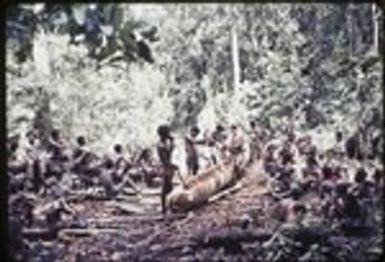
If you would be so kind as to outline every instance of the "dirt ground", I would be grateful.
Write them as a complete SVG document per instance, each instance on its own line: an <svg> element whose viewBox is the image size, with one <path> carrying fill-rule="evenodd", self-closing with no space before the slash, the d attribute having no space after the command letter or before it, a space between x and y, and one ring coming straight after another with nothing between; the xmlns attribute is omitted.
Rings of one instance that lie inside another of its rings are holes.
<svg viewBox="0 0 385 262"><path fill-rule="evenodd" d="M46 242L42 241L32 242L32 261L151 261L296 261L303 252L298 250L283 233L288 224L280 222L272 216L273 202L268 191L266 175L262 172L261 163L250 165L245 175L232 186L221 191L222 196L184 214L169 214L165 216L161 215L159 188L143 188L143 194L139 197L133 194L118 200L83 200L74 202L68 201L68 205L75 211L78 219L76 226L68 226L59 231L58 237L54 241ZM313 252L320 254L327 253L333 258L335 251L348 244L352 254L345 257L360 254L368 255L367 249L372 247L377 248L379 244L375 237L351 238L337 234L330 237L328 243L335 241L336 244L324 252L319 246L324 246L321 240L304 241L309 255ZM315 232L304 233L308 237L328 235L322 231L322 221L312 215L310 221L315 221ZM325 225L326 231L331 231L330 225ZM75 219L69 215L67 222ZM312 207L317 203L311 203L306 200ZM313 261L311 257L305 261ZM319 233L317 227L321 225ZM341 261L346 261L344 257Z"/></svg>
<svg viewBox="0 0 385 262"><path fill-rule="evenodd" d="M59 249L61 254L61 261L179 261L183 260L190 261L203 260L207 259L207 254L198 254L208 250L199 252L191 247L197 239L201 239L209 232L218 232L224 228L239 224L244 220L264 215L257 212L263 206L262 195L267 190L263 183L265 178L258 171L258 163L249 168L247 173L234 187L238 190L210 203L204 205L176 218L171 214L163 218L160 212L160 197L155 195L143 196L138 199L135 195L119 202L132 208L136 214L123 213L113 205L112 201L90 200L85 200L78 203L70 203L71 206L87 224L87 228L97 228L101 230L92 235L82 236L60 235L57 241L50 243L44 243L46 247L52 246L52 248ZM112 230L109 232L102 232L107 228ZM141 211L139 215L136 211Z"/></svg>

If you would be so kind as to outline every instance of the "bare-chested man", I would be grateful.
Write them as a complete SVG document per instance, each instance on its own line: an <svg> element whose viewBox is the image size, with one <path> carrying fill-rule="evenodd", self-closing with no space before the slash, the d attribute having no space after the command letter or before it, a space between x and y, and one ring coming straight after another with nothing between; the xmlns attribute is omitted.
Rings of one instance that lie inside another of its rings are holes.
<svg viewBox="0 0 385 262"><path fill-rule="evenodd" d="M225 146L227 138L227 133L226 135L225 128L220 124L218 124L215 129L207 140L208 144L208 145L211 149L211 156L213 164L216 164L219 160L223 160L225 157Z"/></svg>
<svg viewBox="0 0 385 262"><path fill-rule="evenodd" d="M14 175L22 173L27 173L27 169L28 165L26 159L20 150L19 142L17 141L11 141L9 145L8 152L8 170L10 174Z"/></svg>
<svg viewBox="0 0 385 262"><path fill-rule="evenodd" d="M241 131L237 125L232 125L231 128L231 133L229 139L228 139L226 147L228 151L230 159L234 164L235 170L238 174L241 174L243 169L244 169L246 163L245 154L245 141L243 136L241 133Z"/></svg>
<svg viewBox="0 0 385 262"><path fill-rule="evenodd" d="M151 150L148 148L144 148L141 152L136 162L138 165L143 175L144 180L148 187L153 185L153 181L157 174L156 168L152 157Z"/></svg>
<svg viewBox="0 0 385 262"><path fill-rule="evenodd" d="M65 143L60 134L59 130L55 129L51 132L51 135L49 139L49 150L51 154L51 159L56 160L61 160L59 161L66 160L67 160L67 156L65 155L65 151L67 147L66 143Z"/></svg>
<svg viewBox="0 0 385 262"><path fill-rule="evenodd" d="M73 164L72 162L73 168L72 166L73 171L77 174L82 174L84 169L86 168L87 153L88 153L86 149L85 150L86 143L86 139L82 136L80 136L76 138L76 143L75 147L73 151L72 160Z"/></svg>
<svg viewBox="0 0 385 262"><path fill-rule="evenodd" d="M169 126L167 125L163 125L158 127L157 131L159 138L157 145L157 151L159 159L161 164L162 184L161 200L162 208L162 213L165 214L167 210L166 209L166 199L168 195L172 190L172 180L174 171L173 166L171 160L173 151L175 146L174 142L174 138L171 136Z"/></svg>
<svg viewBox="0 0 385 262"><path fill-rule="evenodd" d="M198 140L198 136L200 132L199 128L195 126L191 128L190 133L189 135L185 137L185 141L186 159L186 163L189 176L190 175L195 175L198 173L199 167L199 160L198 151L196 147L196 146L200 144L201 145L205 143L205 141L203 140Z"/></svg>
<svg viewBox="0 0 385 262"><path fill-rule="evenodd" d="M250 151L251 149L250 156L250 162L253 161L260 159L262 151L261 149L262 147L262 135L261 131L257 128L255 121L250 121L249 125L250 125L249 135L250 139Z"/></svg>
<svg viewBox="0 0 385 262"><path fill-rule="evenodd" d="M116 173L116 177L117 181L115 182L121 182L123 178L123 177L127 172L131 165L124 154L122 145L120 144L115 144L113 148L113 153L111 156L111 160L113 161L114 165L114 169Z"/></svg>
<svg viewBox="0 0 385 262"><path fill-rule="evenodd" d="M45 165L43 157L41 155L41 146L40 141L38 137L34 131L27 132L27 143L25 146L25 154L28 166L27 172L30 179L31 179L34 190L36 193L39 192L45 182L45 176L44 178L45 170Z"/></svg>
<svg viewBox="0 0 385 262"><path fill-rule="evenodd" d="M51 132L51 137L50 135L48 143L49 163L49 173L55 175L59 180L61 176L65 171L68 163L69 157L67 154L68 146L67 144L61 136L59 130L55 129Z"/></svg>
<svg viewBox="0 0 385 262"><path fill-rule="evenodd" d="M290 131L287 138L283 143L282 147L279 153L279 154L281 158L281 163L284 165L289 164L287 163L293 164L295 163L298 157L298 151L295 144L295 134L291 131Z"/></svg>

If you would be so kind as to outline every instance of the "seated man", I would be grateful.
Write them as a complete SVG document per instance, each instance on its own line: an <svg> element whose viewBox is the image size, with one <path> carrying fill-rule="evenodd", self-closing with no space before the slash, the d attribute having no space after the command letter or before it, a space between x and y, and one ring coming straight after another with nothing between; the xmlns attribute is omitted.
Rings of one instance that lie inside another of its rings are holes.
<svg viewBox="0 0 385 262"><path fill-rule="evenodd" d="M62 138L60 134L59 130L55 129L51 132L51 136L49 138L49 151L51 155L51 159L53 160L64 161L68 160L68 156L66 156L66 152L67 146L65 142Z"/></svg>
<svg viewBox="0 0 385 262"><path fill-rule="evenodd" d="M87 149L85 149L86 143L86 139L82 136L80 136L76 138L76 145L73 151L72 160L72 171L77 174L79 175L83 174L88 162L87 159L89 155L88 153L89 153Z"/></svg>
<svg viewBox="0 0 385 262"><path fill-rule="evenodd" d="M281 160L281 164L284 165L289 164L287 163L293 164L295 163L297 158L298 158L298 154L297 150L295 146L292 142L290 138L289 140L285 141L279 153L280 158Z"/></svg>
<svg viewBox="0 0 385 262"><path fill-rule="evenodd" d="M272 144L270 144L266 146L265 155L263 159L263 163L264 171L270 175L273 178L278 170L278 161L276 155L276 145Z"/></svg>
<svg viewBox="0 0 385 262"><path fill-rule="evenodd" d="M306 190L311 188L317 184L321 177L321 171L316 154L316 150L312 150L306 156L305 161L305 165L302 171L303 176L301 177L303 178L301 182L305 186Z"/></svg>
<svg viewBox="0 0 385 262"><path fill-rule="evenodd" d="M48 144L48 151L49 155L48 160L48 173L55 176L60 180L62 174L66 172L68 162L70 157L67 154L68 147L64 140L61 137L59 130L55 129L51 132L51 136L49 137Z"/></svg>
<svg viewBox="0 0 385 262"><path fill-rule="evenodd" d="M312 138L311 136L304 136L304 137L297 139L296 145L298 149L298 153L301 155L305 155L312 151L315 146L313 143Z"/></svg>
<svg viewBox="0 0 385 262"><path fill-rule="evenodd" d="M122 146L120 144L116 144L113 148L113 153L110 158L113 162L114 168L116 172L116 180L115 182L119 181L120 182L125 174L127 173L128 169L132 166L124 155Z"/></svg>
<svg viewBox="0 0 385 262"><path fill-rule="evenodd" d="M27 165L27 160L20 151L18 142L11 142L9 147L8 156L8 164L7 166L8 170L11 174L15 174L26 173L28 164Z"/></svg>
<svg viewBox="0 0 385 262"><path fill-rule="evenodd" d="M116 179L116 173L114 169L114 162L110 159L106 159L99 178L100 182L104 189L107 198L110 198L116 196L117 194L118 193L114 184L114 180Z"/></svg>
<svg viewBox="0 0 385 262"><path fill-rule="evenodd" d="M362 167L357 170L357 171L355 175L355 184L353 188L353 191L358 198L362 200L371 198L374 190L374 184L367 180L368 175L367 171L363 168Z"/></svg>
<svg viewBox="0 0 385 262"><path fill-rule="evenodd" d="M76 138L76 144L72 154L72 161L70 161L71 166L71 170L77 177L76 181L76 185L81 187L84 186L90 186L94 184L93 180L100 174L101 170L101 163L97 163L98 157L94 154L87 148L87 144L85 139L82 135Z"/></svg>
<svg viewBox="0 0 385 262"><path fill-rule="evenodd" d="M98 156L95 154L89 151L88 150L84 160L84 164L81 169L81 173L79 175L80 180L86 187L95 185L95 182L102 172L103 166L104 166L106 157L103 159Z"/></svg>
<svg viewBox="0 0 385 262"><path fill-rule="evenodd" d="M113 152L111 156L111 160L115 163L114 164L115 169L117 169L123 164L121 163L126 163L128 164L126 159L125 158L123 153L123 149L121 144L115 144L113 148Z"/></svg>
<svg viewBox="0 0 385 262"><path fill-rule="evenodd" d="M146 148L144 149L143 149L137 160L137 163L143 175L144 180L147 185L148 186L152 186L154 178L158 175L157 169L154 162L153 158L151 157L151 153L150 149Z"/></svg>

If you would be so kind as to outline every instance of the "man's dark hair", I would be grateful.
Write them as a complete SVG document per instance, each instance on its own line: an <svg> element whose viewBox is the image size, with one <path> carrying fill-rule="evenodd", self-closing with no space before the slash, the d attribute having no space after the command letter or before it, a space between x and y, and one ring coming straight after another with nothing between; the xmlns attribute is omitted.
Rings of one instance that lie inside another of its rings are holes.
<svg viewBox="0 0 385 262"><path fill-rule="evenodd" d="M216 127L216 131L220 132L224 131L224 127L220 124L219 123Z"/></svg>
<svg viewBox="0 0 385 262"><path fill-rule="evenodd" d="M322 185L321 183L320 196L322 199L326 197L327 195L331 195L333 190L333 186L327 183L323 183Z"/></svg>
<svg viewBox="0 0 385 262"><path fill-rule="evenodd" d="M199 127L195 126L193 127L192 127L190 131L191 133L192 134L197 135L201 132L200 131Z"/></svg>
<svg viewBox="0 0 385 262"><path fill-rule="evenodd" d="M322 169L323 179L330 179L333 175L333 170L328 166L324 166Z"/></svg>
<svg viewBox="0 0 385 262"><path fill-rule="evenodd" d="M338 142L342 141L343 135L341 131L337 131L336 134L336 139Z"/></svg>
<svg viewBox="0 0 385 262"><path fill-rule="evenodd" d="M122 153L122 148L121 144L115 144L113 148L116 153Z"/></svg>
<svg viewBox="0 0 385 262"><path fill-rule="evenodd" d="M368 175L365 169L363 168L359 168L357 171L354 179L356 183L361 183L365 181Z"/></svg>
<svg viewBox="0 0 385 262"><path fill-rule="evenodd" d="M26 133L26 137L29 138L33 138L37 135L36 134L34 130L30 130Z"/></svg>
<svg viewBox="0 0 385 262"><path fill-rule="evenodd" d="M337 183L335 190L336 190L336 194L340 197L343 197L347 195L349 187L349 185L345 183L339 183L338 185Z"/></svg>
<svg viewBox="0 0 385 262"><path fill-rule="evenodd" d="M15 151L17 150L19 146L18 142L14 141L12 141L9 146L9 149L11 153L17 152Z"/></svg>
<svg viewBox="0 0 385 262"><path fill-rule="evenodd" d="M305 205L301 204L295 204L293 207L293 212L296 214L302 214L306 213L307 210Z"/></svg>
<svg viewBox="0 0 385 262"><path fill-rule="evenodd" d="M290 195L292 199L297 201L298 200L301 198L302 194L302 192L300 188L298 187L293 187L291 190Z"/></svg>
<svg viewBox="0 0 385 262"><path fill-rule="evenodd" d="M162 139L166 139L170 138L170 129L168 125L162 125L158 127L157 132L158 136Z"/></svg>
<svg viewBox="0 0 385 262"><path fill-rule="evenodd" d="M114 162L109 158L107 158L104 163L104 167L107 169L112 169L114 166Z"/></svg>
<svg viewBox="0 0 385 262"><path fill-rule="evenodd" d="M57 129L53 129L51 132L51 134L52 138L57 139L59 138L60 134L59 130Z"/></svg>
<svg viewBox="0 0 385 262"><path fill-rule="evenodd" d="M77 144L80 146L84 146L86 144L86 140L85 140L84 136L78 136L76 139Z"/></svg>
<svg viewBox="0 0 385 262"><path fill-rule="evenodd" d="M139 159L148 159L150 157L151 153L150 149L148 148L146 148L142 150L139 156Z"/></svg>

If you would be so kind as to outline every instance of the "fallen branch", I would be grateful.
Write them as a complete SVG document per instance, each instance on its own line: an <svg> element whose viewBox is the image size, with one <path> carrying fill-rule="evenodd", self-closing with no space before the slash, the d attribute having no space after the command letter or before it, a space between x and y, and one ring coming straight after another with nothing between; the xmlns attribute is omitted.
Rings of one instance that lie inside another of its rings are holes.
<svg viewBox="0 0 385 262"><path fill-rule="evenodd" d="M144 214L146 213L144 209L137 206L132 205L128 204L118 203L111 203L113 207L114 207L125 213L132 214Z"/></svg>
<svg viewBox="0 0 385 262"><path fill-rule="evenodd" d="M120 216L109 218L93 218L87 219L87 223L97 223L95 224L102 223L123 223L135 221L154 221L173 220L177 220L182 219L187 217L187 213L181 213L177 214L171 214L166 217L162 215L156 214L158 215L145 215L125 216Z"/></svg>
<svg viewBox="0 0 385 262"><path fill-rule="evenodd" d="M22 232L23 237L31 241L40 239L49 240L57 238L55 233L52 229L44 228L24 228Z"/></svg>
<svg viewBox="0 0 385 262"><path fill-rule="evenodd" d="M209 198L208 202L211 203L212 203L218 200L234 193L240 190L243 186L243 184L239 182L240 183L238 183L231 187L216 194Z"/></svg>
<svg viewBox="0 0 385 262"><path fill-rule="evenodd" d="M121 228L89 228L83 229L71 228L67 228L59 231L59 238L61 238L65 236L84 237L90 236L98 234L111 234L118 233L122 232Z"/></svg>

